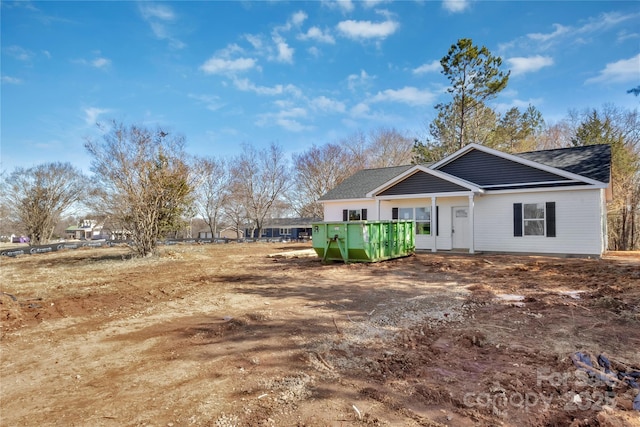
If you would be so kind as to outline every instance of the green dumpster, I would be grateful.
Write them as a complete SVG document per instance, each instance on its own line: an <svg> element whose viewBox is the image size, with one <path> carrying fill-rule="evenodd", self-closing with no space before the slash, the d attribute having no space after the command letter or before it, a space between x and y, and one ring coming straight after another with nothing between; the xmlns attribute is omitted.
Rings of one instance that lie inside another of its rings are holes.
<svg viewBox="0 0 640 427"><path fill-rule="evenodd" d="M394 220L392 221L362 221L340 222L321 222L312 224L313 238L313 248L324 263L333 261L356 262L377 262L383 260L407 256L413 254L415 249L414 228L414 221Z"/></svg>

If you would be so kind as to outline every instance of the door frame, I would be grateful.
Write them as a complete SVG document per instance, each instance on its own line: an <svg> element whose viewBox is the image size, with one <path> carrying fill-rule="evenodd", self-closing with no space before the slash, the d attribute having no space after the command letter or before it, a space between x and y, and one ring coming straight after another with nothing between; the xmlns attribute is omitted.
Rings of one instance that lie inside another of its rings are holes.
<svg viewBox="0 0 640 427"><path fill-rule="evenodd" d="M470 249L471 245L470 244L471 240L469 223L470 207L462 205L463 206L452 206L451 211L452 219L451 224L452 240L451 238L452 249ZM462 226L465 231L466 238L462 245L458 244L461 243L456 241L456 209L465 209L467 213L467 216L464 221L459 221L460 225Z"/></svg>

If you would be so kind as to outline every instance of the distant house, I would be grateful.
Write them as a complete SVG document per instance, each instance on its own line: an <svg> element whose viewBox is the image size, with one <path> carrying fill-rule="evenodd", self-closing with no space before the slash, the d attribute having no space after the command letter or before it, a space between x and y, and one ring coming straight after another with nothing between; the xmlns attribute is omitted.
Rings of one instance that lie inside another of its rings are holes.
<svg viewBox="0 0 640 427"><path fill-rule="evenodd" d="M356 173L319 199L324 208L324 221L356 221L406 219L415 221L415 248L432 251L453 250L517 253L532 253L600 256L607 248L606 204L611 195L609 186L611 151L607 144L514 154L509 154L476 144L470 144L436 163L363 170Z"/></svg>
<svg viewBox="0 0 640 427"><path fill-rule="evenodd" d="M99 223L94 220L86 219L81 221L78 225L70 226L65 229L65 236L67 239L78 240L95 240L109 238L108 234L103 233L104 224Z"/></svg>
<svg viewBox="0 0 640 427"><path fill-rule="evenodd" d="M301 240L310 239L312 234L312 223L320 220L317 218L273 218L266 220L261 231L261 235L257 237L257 229L254 233L254 238L282 239L285 240ZM251 231L247 228L246 232L250 236Z"/></svg>

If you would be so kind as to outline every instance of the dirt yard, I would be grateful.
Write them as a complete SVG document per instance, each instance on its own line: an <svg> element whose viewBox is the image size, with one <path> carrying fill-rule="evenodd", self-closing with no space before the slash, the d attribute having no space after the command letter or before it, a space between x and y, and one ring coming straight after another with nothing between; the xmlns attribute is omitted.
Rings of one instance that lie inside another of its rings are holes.
<svg viewBox="0 0 640 427"><path fill-rule="evenodd" d="M640 413L632 408L638 392L628 375L640 368L640 254L613 254L601 260L426 253L374 264L322 265L317 257L270 254L311 248L301 244L231 244L164 247L160 258L129 259L127 248L86 249L1 259L0 308L1 319L0 426L410 426L640 426ZM610 375L595 360L602 354L612 363ZM595 368L584 368L589 355Z"/></svg>

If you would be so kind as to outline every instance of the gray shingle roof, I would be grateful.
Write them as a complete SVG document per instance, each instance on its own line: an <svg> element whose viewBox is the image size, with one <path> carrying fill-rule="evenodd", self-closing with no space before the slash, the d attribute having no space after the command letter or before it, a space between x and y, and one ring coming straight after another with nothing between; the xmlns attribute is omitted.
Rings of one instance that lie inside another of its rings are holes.
<svg viewBox="0 0 640 427"><path fill-rule="evenodd" d="M611 147L607 145L593 145L589 146L573 147L568 148L536 151L515 154L522 158L596 180L605 183L609 183L610 171ZM321 197L319 201L366 198L366 194L415 166L414 164L392 167L360 170Z"/></svg>
<svg viewBox="0 0 640 427"><path fill-rule="evenodd" d="M403 166L389 167L385 168L367 169L359 171L345 180L340 184L321 197L318 201L365 198L367 193L406 171L415 165L405 165Z"/></svg>
<svg viewBox="0 0 640 427"><path fill-rule="evenodd" d="M563 170L605 183L609 183L610 175L611 145L602 144L600 145L594 145L548 150L535 151L516 154L516 155L525 159Z"/></svg>

